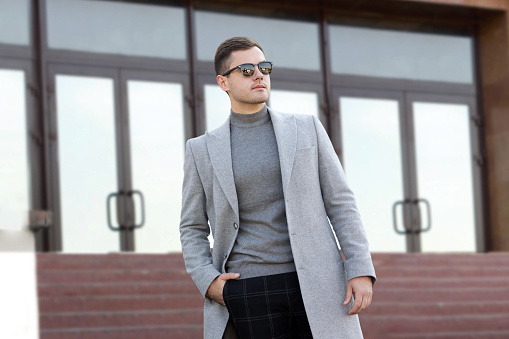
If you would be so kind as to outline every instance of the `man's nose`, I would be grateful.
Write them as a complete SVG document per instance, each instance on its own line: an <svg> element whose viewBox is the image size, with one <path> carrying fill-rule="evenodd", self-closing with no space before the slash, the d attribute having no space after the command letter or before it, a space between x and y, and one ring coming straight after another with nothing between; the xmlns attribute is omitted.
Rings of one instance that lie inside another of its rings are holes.
<svg viewBox="0 0 509 339"><path fill-rule="evenodd" d="M255 65L255 68L253 76L256 79L263 79L264 74L262 73L261 72L258 65Z"/></svg>

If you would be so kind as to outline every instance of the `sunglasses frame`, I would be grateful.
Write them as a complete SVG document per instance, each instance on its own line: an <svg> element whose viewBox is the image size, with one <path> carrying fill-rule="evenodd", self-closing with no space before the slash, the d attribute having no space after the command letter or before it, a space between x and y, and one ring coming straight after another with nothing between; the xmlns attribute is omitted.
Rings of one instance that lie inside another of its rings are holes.
<svg viewBox="0 0 509 339"><path fill-rule="evenodd" d="M249 63L244 63L237 66L225 72L222 76L226 76L230 74L232 72L237 69L240 69L243 75L247 77L253 76L255 68L257 65L261 73L265 75L269 75L272 71L272 68L273 62L267 61L263 61L257 64ZM245 66L243 65L248 65L253 66L253 73L249 75L245 74L242 71L242 66ZM270 65L270 71L267 73L262 72L259 65L263 63L269 63Z"/></svg>

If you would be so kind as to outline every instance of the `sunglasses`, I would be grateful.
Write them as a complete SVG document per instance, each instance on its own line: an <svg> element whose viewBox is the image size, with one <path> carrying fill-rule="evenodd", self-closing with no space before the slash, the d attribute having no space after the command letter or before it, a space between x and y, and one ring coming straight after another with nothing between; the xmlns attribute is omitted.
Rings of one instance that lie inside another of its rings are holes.
<svg viewBox="0 0 509 339"><path fill-rule="evenodd" d="M237 69L240 69L243 75L248 77L253 75L255 72L255 66L258 66L259 69L262 74L267 75L271 73L272 69L272 62L268 61L263 61L258 64L247 63L239 65L229 70L223 74L221 75L225 76L229 75L232 72Z"/></svg>

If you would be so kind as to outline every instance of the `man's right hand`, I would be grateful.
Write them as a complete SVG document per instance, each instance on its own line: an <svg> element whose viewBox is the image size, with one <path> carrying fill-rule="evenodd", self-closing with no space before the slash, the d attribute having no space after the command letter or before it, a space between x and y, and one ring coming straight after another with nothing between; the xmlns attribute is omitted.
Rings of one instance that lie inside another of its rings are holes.
<svg viewBox="0 0 509 339"><path fill-rule="evenodd" d="M223 289L225 284L227 280L239 278L240 274L238 273L223 273L213 280L208 289L206 293L206 296L223 305L225 305L222 295Z"/></svg>

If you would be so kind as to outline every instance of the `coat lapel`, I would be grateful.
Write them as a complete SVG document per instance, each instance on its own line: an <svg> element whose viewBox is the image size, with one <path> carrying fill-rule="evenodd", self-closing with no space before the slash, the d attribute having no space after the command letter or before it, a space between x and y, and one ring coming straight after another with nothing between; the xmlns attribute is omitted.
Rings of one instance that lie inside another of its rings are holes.
<svg viewBox="0 0 509 339"><path fill-rule="evenodd" d="M227 119L220 127L206 133L207 146L213 168L215 173L227 199L235 213L239 216L237 195L233 173L231 153L230 128L230 115ZM295 116L288 114L283 114L268 108L276 138L282 175L283 193L285 194L291 174L297 144L296 139L297 134Z"/></svg>
<svg viewBox="0 0 509 339"><path fill-rule="evenodd" d="M283 193L286 194L288 183L290 179L297 145L297 128L295 118L295 116L290 114L282 114L269 108L268 110L270 114L276 138L280 162L281 171L282 175Z"/></svg>
<svg viewBox="0 0 509 339"><path fill-rule="evenodd" d="M230 115L227 119L220 127L206 133L207 146L212 165L221 187L232 208L239 217L237 195L234 181L232 165L230 135Z"/></svg>

